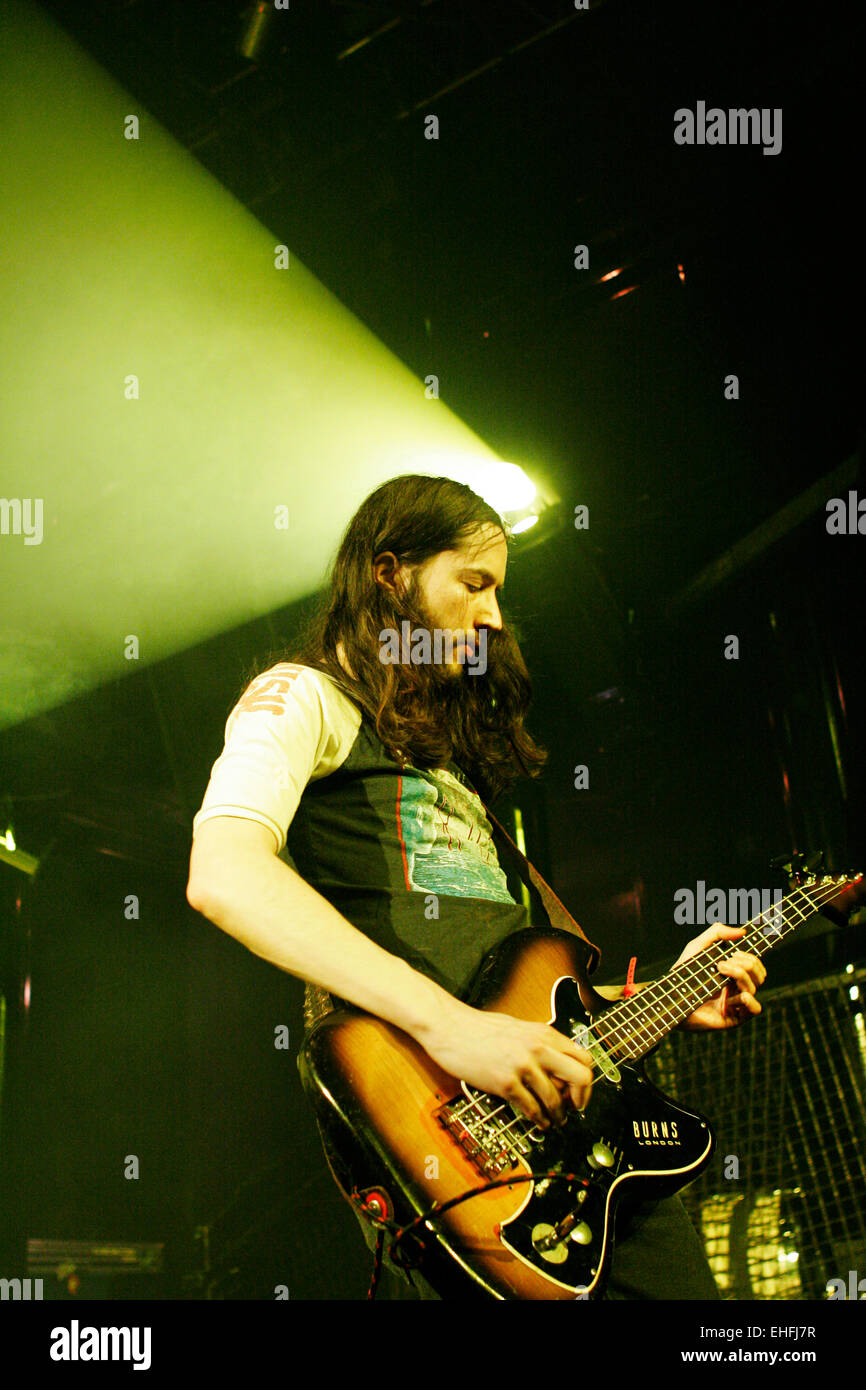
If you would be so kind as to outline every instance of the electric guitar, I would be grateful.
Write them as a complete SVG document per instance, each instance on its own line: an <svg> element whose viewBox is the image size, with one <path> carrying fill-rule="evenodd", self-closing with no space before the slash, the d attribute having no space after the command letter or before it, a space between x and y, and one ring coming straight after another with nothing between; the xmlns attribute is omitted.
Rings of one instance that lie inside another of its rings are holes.
<svg viewBox="0 0 866 1390"><path fill-rule="evenodd" d="M552 1025L593 1056L593 1087L585 1110L570 1109L564 1126L543 1131L502 1100L445 1073L403 1030L349 1007L329 1014L308 1032L298 1061L303 1085L313 1104L334 1177L348 1201L382 1231L392 1260L414 1268L444 1297L494 1299L590 1299L600 1297L611 1265L617 1209L673 1194L696 1178L709 1162L715 1143L709 1120L666 1097L646 1078L642 1059L701 1004L715 997L729 978L718 973L717 964L738 950L762 956L818 909L837 919L863 897L863 874L847 877L808 877L768 912L751 920L743 937L715 942L627 1000L609 1001L596 992L586 974L589 947L578 937L550 927L531 927L513 934L486 957L465 1002L477 1007Z"/></svg>

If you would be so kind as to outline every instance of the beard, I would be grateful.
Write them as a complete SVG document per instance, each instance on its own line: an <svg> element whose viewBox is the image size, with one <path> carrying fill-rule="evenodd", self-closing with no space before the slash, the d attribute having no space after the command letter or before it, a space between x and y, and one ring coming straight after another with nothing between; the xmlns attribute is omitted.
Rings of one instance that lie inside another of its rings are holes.
<svg viewBox="0 0 866 1390"><path fill-rule="evenodd" d="M410 623L410 636L416 630L425 630L432 635L435 630L448 631L454 636L452 660L422 662L411 667L412 675L407 682L415 686L431 713L439 706L443 718L461 723L478 706L479 696L488 693L481 688L495 678L503 653L502 633L486 628L482 637L486 647L481 649L486 659L484 670L478 667L479 641L474 629L441 629L425 604L417 578L414 574L400 602L400 617ZM466 647L466 639L475 637L475 652ZM461 638L464 643L462 655L458 655ZM397 669L406 672L406 666Z"/></svg>

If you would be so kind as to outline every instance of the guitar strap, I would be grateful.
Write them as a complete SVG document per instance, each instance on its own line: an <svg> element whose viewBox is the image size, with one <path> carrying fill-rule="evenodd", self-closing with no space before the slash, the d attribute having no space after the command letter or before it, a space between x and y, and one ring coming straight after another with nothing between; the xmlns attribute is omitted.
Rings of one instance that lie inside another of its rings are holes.
<svg viewBox="0 0 866 1390"><path fill-rule="evenodd" d="M496 833L494 837L497 847L522 882L535 888L551 925L556 928L577 935L591 948L591 958L587 967L589 973L593 973L601 961L601 951L588 937L538 871L526 858L491 811L485 806L484 810Z"/></svg>

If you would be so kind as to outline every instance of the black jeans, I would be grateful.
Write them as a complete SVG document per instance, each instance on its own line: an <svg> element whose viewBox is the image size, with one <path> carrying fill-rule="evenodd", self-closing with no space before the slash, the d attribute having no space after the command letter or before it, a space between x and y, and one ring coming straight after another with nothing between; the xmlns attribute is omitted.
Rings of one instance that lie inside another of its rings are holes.
<svg viewBox="0 0 866 1390"><path fill-rule="evenodd" d="M623 1224L622 1232L618 1221L611 1271L603 1297L608 1300L720 1300L720 1295L706 1258L703 1245L679 1196L675 1196L639 1206L630 1220Z"/></svg>

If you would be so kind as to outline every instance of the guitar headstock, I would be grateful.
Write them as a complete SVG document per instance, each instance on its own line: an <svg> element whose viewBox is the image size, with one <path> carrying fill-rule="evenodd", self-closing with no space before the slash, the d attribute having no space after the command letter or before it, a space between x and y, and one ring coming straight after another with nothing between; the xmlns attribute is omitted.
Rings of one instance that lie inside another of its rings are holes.
<svg viewBox="0 0 866 1390"><path fill-rule="evenodd" d="M862 872L855 875L810 875L799 886L804 889L815 905L816 910L839 926L845 925L852 912L866 900L866 881Z"/></svg>
<svg viewBox="0 0 866 1390"><path fill-rule="evenodd" d="M817 850L808 855L796 852L779 855L770 861L773 869L784 869L789 879L790 889L802 889L812 901L816 910L839 926L845 925L849 916L866 898L866 881L862 872L854 875L820 875L819 869L824 856L823 851Z"/></svg>

